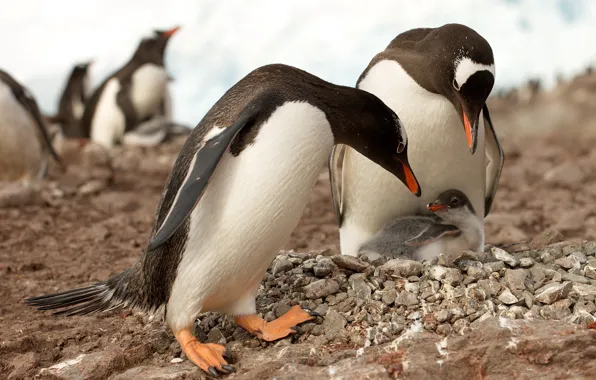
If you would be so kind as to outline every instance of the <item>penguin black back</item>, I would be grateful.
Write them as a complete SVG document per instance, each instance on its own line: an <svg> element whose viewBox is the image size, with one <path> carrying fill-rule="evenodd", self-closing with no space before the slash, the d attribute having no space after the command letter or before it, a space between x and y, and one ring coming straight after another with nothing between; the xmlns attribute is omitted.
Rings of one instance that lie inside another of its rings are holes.
<svg viewBox="0 0 596 380"><path fill-rule="evenodd" d="M59 102L57 114L49 119L62 125L65 137L73 138L83 136L79 127L79 123L83 113L85 104L87 101L88 70L91 62L85 62L75 65L72 69L61 96Z"/></svg>

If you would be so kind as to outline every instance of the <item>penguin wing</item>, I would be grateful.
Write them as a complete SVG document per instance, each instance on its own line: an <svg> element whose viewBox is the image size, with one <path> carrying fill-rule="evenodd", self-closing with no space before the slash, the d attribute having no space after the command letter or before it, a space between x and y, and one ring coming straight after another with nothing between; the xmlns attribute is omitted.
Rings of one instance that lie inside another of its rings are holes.
<svg viewBox="0 0 596 380"><path fill-rule="evenodd" d="M62 163L51 142L43 117L39 108L36 101L29 91L23 87L21 91L15 91L14 94L18 101L22 104L29 114L33 117L34 121L49 152L56 162L62 165Z"/></svg>
<svg viewBox="0 0 596 380"><path fill-rule="evenodd" d="M246 116L236 121L234 124L221 130L214 136L210 132L199 144L198 148L191 161L186 177L182 183L164 220L152 239L147 250L152 250L157 248L167 241L184 222L199 201L203 194L215 169L224 153L228 148L234 138L244 127L248 125L252 117Z"/></svg>
<svg viewBox="0 0 596 380"><path fill-rule="evenodd" d="M430 225L426 228L418 235L410 239L405 241L405 244L409 246L420 246L428 244L434 241L438 240L442 237L447 235L456 237L462 233L459 228L453 225L441 224L436 223Z"/></svg>
<svg viewBox="0 0 596 380"><path fill-rule="evenodd" d="M486 170L487 179L486 183L485 208L485 217L489 214L498 186L504 162L504 153L494 129L490 116L488 108L485 103L483 109L483 113L485 129L486 143L486 155L489 160Z"/></svg>
<svg viewBox="0 0 596 380"><path fill-rule="evenodd" d="M137 117L136 112L131 97L131 91L132 83L130 79L126 80L120 80L120 88L116 96L116 102L118 106L121 110L125 118L125 133L137 127L139 121Z"/></svg>
<svg viewBox="0 0 596 380"><path fill-rule="evenodd" d="M342 170L340 170L340 160L343 160L345 153L345 145L335 145L332 149L328 164L329 168L329 174L332 197L333 207L338 226L341 227L343 220L343 206L341 180ZM341 165L343 165L342 161Z"/></svg>

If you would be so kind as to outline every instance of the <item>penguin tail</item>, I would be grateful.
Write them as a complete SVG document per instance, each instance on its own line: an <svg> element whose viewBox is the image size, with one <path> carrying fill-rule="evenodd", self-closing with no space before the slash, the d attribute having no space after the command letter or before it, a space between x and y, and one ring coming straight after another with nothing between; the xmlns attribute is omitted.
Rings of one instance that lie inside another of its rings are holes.
<svg viewBox="0 0 596 380"><path fill-rule="evenodd" d="M132 267L125 271L105 281L99 282L90 286L42 296L27 298L25 304L35 307L39 310L51 310L62 309L54 312L53 315L65 315L69 316L78 315L83 315L106 311L128 306L135 303L133 298L126 294L127 286L133 276Z"/></svg>

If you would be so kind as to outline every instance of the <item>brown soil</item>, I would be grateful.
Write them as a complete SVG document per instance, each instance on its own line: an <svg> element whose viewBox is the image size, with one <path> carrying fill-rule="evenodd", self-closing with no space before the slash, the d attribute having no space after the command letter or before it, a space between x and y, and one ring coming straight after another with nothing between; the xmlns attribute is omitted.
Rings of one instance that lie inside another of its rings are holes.
<svg viewBox="0 0 596 380"><path fill-rule="evenodd" d="M95 359L102 361L101 365L88 366L89 370L71 378L103 379L140 365L150 364L167 367L172 358L179 356L180 350L165 325L126 310L85 317L52 317L49 312L39 312L22 304L26 297L69 289L105 279L122 271L136 260L146 243L162 188L177 147L161 148L162 158L158 164L156 152L138 149L128 155L136 157L137 164L127 168L123 165L117 169L108 187L97 193L49 198L44 197L33 205L0 209L0 322L0 378L34 378L42 369L83 354L102 353ZM572 144L564 145L547 138L516 140L509 135L502 142L506 151L506 163L492 216L487 220L487 243L500 244L530 239L548 227L557 227L566 238L596 239L596 152L590 142L578 139ZM338 234L334 222L326 173L322 174L303 217L285 248L305 251L328 248L337 250ZM547 171L567 164L553 178L545 179ZM53 181L63 181L64 175L54 170ZM200 372L190 372L187 378L200 377ZM41 377L52 377L49 371L42 371ZM251 363L238 363L240 371ZM235 353L240 357L244 355L238 348Z"/></svg>

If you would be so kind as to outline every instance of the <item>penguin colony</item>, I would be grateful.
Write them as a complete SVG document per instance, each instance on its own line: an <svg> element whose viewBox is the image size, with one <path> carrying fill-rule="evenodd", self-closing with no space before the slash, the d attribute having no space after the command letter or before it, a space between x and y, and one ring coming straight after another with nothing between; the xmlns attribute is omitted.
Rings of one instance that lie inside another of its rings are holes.
<svg viewBox="0 0 596 380"><path fill-rule="evenodd" d="M41 310L56 310L53 314L82 315L123 307L135 307L148 312L163 311L164 319L190 361L214 377L233 372L225 346L200 343L191 333L198 314L211 310L229 315L241 327L265 341L274 341L296 332L298 324L321 316L297 304L277 320L267 322L258 316L255 301L260 282L273 259L298 222L322 167L328 166L335 215L340 229L340 254L372 257L387 256L423 260L454 251L484 249L483 220L490 210L497 189L504 158L486 103L495 81L495 62L490 44L475 31L463 25L449 24L434 28L418 28L401 33L371 61L353 87L335 85L295 67L276 63L256 68L225 92L193 130L174 124L164 57L168 42L179 29L157 30L140 42L130 59L90 93L88 70L91 62L76 64L67 80L56 115L43 117L31 93L7 73L0 70L0 180L28 182L44 178L48 156L59 160L51 141L60 138L90 140L109 149L118 144L157 145L176 133L188 134L165 185L147 244L137 262L120 274L90 286L29 298L24 302Z"/></svg>

